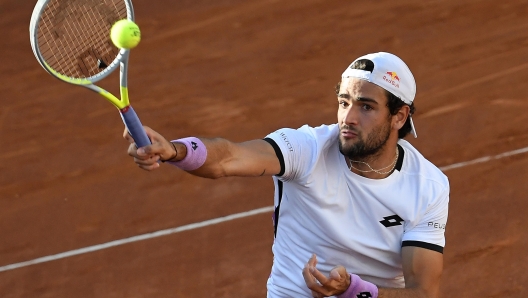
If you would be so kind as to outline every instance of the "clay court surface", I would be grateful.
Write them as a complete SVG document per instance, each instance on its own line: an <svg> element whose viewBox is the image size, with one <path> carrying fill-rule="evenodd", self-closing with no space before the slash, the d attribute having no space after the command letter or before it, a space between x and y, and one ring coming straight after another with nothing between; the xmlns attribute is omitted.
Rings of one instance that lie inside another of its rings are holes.
<svg viewBox="0 0 528 298"><path fill-rule="evenodd" d="M528 297L528 239L527 224L528 198L528 153L514 150L528 148L528 0L412 0L392 1L308 0L202 0L158 1L134 0L135 11L144 39L132 52L129 76L131 102L144 123L170 138L190 136L224 137L237 141L259 138L278 128L335 123L337 106L333 90L343 70L358 56L378 50L398 54L411 67L418 85L415 122L419 138L409 140L440 168L489 156L490 160L445 170L451 182L450 215L446 232L445 264L440 297ZM116 110L101 97L83 88L70 86L47 75L34 58L29 43L28 25L35 0L0 0L0 25L3 35L0 45L0 267L159 231L272 206L273 188L271 177L210 180L194 177L168 165L151 173L138 169L126 153L127 143L122 138L123 125ZM0 297L266 297L266 280L271 269L273 229L269 210L255 215L0 272ZM114 75L102 85L116 93L119 79Z"/></svg>

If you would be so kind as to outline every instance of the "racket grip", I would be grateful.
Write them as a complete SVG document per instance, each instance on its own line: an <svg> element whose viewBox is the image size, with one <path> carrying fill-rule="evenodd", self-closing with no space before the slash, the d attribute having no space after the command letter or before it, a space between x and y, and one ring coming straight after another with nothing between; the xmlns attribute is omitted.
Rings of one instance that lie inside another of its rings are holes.
<svg viewBox="0 0 528 298"><path fill-rule="evenodd" d="M146 133L136 113L131 105L119 110L123 121L126 127L134 139L136 144L138 148L152 144Z"/></svg>

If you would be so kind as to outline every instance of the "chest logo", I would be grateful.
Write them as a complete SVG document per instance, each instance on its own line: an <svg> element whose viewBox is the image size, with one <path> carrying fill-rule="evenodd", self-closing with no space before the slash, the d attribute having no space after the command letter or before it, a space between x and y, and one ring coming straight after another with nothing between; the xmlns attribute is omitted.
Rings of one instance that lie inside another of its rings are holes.
<svg viewBox="0 0 528 298"><path fill-rule="evenodd" d="M380 221L381 224L388 228L391 227L395 226L402 225L403 219L397 215L392 215L390 216L384 217L384 220Z"/></svg>

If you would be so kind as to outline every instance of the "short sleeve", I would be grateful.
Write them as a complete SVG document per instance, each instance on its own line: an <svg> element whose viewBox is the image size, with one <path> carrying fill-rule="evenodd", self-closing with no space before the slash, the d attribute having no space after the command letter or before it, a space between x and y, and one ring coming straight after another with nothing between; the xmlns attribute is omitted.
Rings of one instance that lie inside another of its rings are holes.
<svg viewBox="0 0 528 298"><path fill-rule="evenodd" d="M303 127L297 130L289 128L284 128L269 134L266 138L267 142L273 141L276 145L282 154L282 157L278 154L279 159L283 159L280 163L284 165L283 174L279 178L280 180L287 181L298 179L308 173L314 161L317 154L316 152L317 148L315 140L311 134L302 130L308 127Z"/></svg>
<svg viewBox="0 0 528 298"><path fill-rule="evenodd" d="M438 251L442 252L445 245L445 231L447 223L449 198L449 188L446 188L433 202L432 206L428 206L427 210L420 222L410 229L404 232L402 242L402 246L416 246Z"/></svg>

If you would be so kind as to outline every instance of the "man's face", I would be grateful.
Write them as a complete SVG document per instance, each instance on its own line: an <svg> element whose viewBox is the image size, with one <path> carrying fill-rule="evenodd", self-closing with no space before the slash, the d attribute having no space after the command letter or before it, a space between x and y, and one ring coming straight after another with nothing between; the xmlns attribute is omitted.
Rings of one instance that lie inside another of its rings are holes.
<svg viewBox="0 0 528 298"><path fill-rule="evenodd" d="M353 78L344 78L341 82L338 97L339 108L338 111L338 123L340 128L339 145L341 153L351 159L362 159L377 154L388 140L391 133L391 117L387 104L388 99L385 90L378 86L364 80Z"/></svg>

